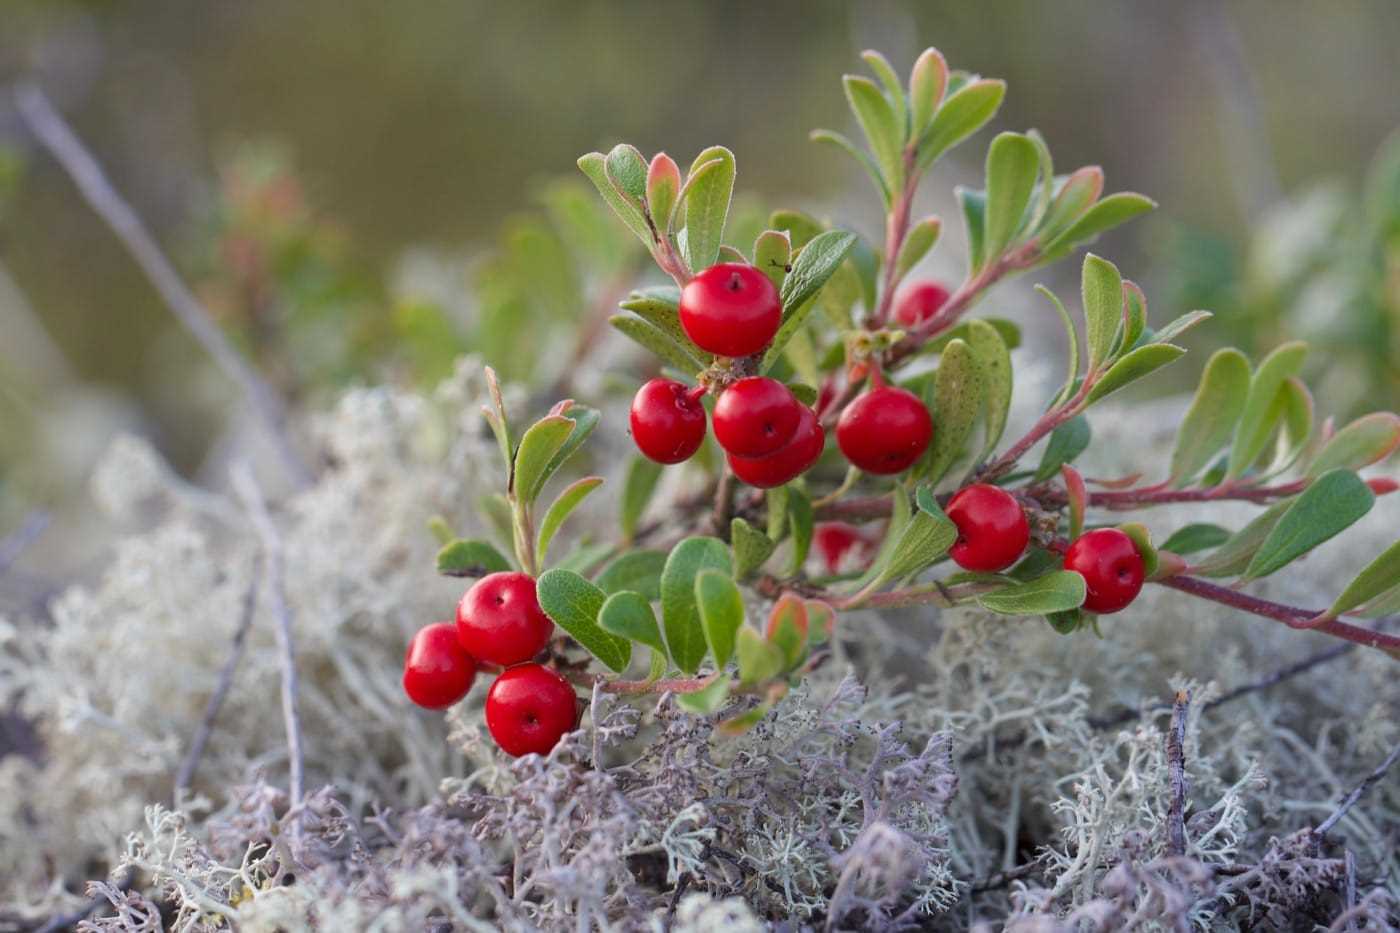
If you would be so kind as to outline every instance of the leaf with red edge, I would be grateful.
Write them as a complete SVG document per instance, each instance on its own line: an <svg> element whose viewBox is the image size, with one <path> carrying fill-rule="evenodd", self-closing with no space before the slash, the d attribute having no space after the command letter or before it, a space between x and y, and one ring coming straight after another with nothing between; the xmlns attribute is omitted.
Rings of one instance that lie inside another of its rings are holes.
<svg viewBox="0 0 1400 933"><path fill-rule="evenodd" d="M1065 483L1069 513L1069 528L1071 540L1077 539L1083 531L1084 519L1088 496L1083 478L1075 468L1068 464L1063 464L1060 472Z"/></svg>

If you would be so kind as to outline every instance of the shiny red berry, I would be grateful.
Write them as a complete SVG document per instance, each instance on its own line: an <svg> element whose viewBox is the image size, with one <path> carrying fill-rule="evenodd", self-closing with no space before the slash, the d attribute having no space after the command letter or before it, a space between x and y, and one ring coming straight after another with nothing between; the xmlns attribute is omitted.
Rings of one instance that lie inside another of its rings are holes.
<svg viewBox="0 0 1400 933"><path fill-rule="evenodd" d="M485 701L485 719L491 735L504 751L516 757L532 753L544 755L551 751L564 734L574 729L577 717L577 701L573 688L557 673L539 664L532 663L511 668L503 672L492 685Z"/></svg>
<svg viewBox="0 0 1400 933"><path fill-rule="evenodd" d="M723 392L715 404L713 418L715 439L725 451L743 457L761 457L775 452L791 440L801 419L802 405L783 383L767 377L747 377L734 383Z"/></svg>
<svg viewBox="0 0 1400 933"><path fill-rule="evenodd" d="M517 664L531 659L546 646L553 631L553 624L537 602L535 579L526 574L517 572L497 572L485 576L472 585L460 601L457 613L457 633L460 644L469 654L481 660L503 665Z"/></svg>
<svg viewBox="0 0 1400 933"><path fill-rule="evenodd" d="M764 457L748 458L727 454L729 466L741 481L759 488L770 488L786 484L809 469L821 455L825 441L825 432L813 411L801 405L800 420L791 440L775 452Z"/></svg>
<svg viewBox="0 0 1400 933"><path fill-rule="evenodd" d="M814 526L813 543L828 573L838 573L861 568L869 559L872 544L856 526L843 522L823 522Z"/></svg>
<svg viewBox="0 0 1400 933"><path fill-rule="evenodd" d="M842 452L852 464L868 473L885 475L900 473L914 464L929 446L934 430L932 419L922 401L912 393L896 387L882 386L866 392L854 400L842 413L836 428L837 442Z"/></svg>
<svg viewBox="0 0 1400 933"><path fill-rule="evenodd" d="M1108 614L1117 612L1128 606L1138 594L1144 581L1145 570L1143 561L1132 538L1122 531L1114 528L1103 528L1087 532L1072 543L1065 555L1064 568L1080 573L1084 578L1088 590L1084 608L1095 613Z"/></svg>
<svg viewBox="0 0 1400 933"><path fill-rule="evenodd" d="M946 513L958 530L958 538L950 550L950 556L960 566L970 571L995 572L1009 567L1020 557L1029 542L1029 523L1021 506L1013 496L1002 488L988 484L975 484L960 490L949 502Z"/></svg>
<svg viewBox="0 0 1400 933"><path fill-rule="evenodd" d="M702 271L682 289L679 306L679 320L686 334L700 348L720 356L741 357L757 353L769 344L779 327L782 311L779 293L772 281L756 267L741 263L721 263Z"/></svg>
<svg viewBox="0 0 1400 933"><path fill-rule="evenodd" d="M678 382L656 377L644 384L634 398L630 412L630 425L633 438L640 451L650 459L665 464L679 463L691 457L703 442L706 429L706 414L695 391Z"/></svg>
<svg viewBox="0 0 1400 933"><path fill-rule="evenodd" d="M412 702L425 708L438 709L449 707L461 699L470 690L477 668L476 660L461 647L453 622L437 622L424 627L415 634L406 651L402 683L405 692Z"/></svg>
<svg viewBox="0 0 1400 933"><path fill-rule="evenodd" d="M905 327L914 327L929 319L941 310L950 296L949 290L940 283L933 281L925 281L908 288L898 302L895 315L898 322Z"/></svg>

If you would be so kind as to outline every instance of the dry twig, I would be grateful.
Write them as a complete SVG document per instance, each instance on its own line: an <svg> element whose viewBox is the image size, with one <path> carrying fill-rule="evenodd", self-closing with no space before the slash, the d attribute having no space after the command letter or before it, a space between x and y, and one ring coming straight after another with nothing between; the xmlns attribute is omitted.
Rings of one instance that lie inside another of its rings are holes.
<svg viewBox="0 0 1400 933"><path fill-rule="evenodd" d="M1174 703L1172 719L1166 742L1171 797L1167 817L1167 851L1170 856L1184 856L1186 851L1185 826L1185 813L1186 799L1189 788L1185 772L1185 756L1184 749L1187 715L1189 711L1190 691L1183 690L1177 692Z"/></svg>

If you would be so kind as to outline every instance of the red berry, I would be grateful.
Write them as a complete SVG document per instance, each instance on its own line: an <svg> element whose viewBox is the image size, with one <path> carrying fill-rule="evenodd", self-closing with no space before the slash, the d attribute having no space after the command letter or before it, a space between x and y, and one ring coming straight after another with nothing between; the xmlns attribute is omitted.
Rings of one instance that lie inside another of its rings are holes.
<svg viewBox="0 0 1400 933"><path fill-rule="evenodd" d="M858 396L841 414L836 430L838 444L842 452L853 465L869 473L886 475L899 473L913 465L925 451L933 436L933 422L923 402L912 393L896 387L881 386Z"/></svg>
<svg viewBox="0 0 1400 933"><path fill-rule="evenodd" d="M725 451L744 457L761 457L775 452L791 440L801 418L802 405L782 382L766 377L748 377L735 382L721 394L715 405L713 416L715 438Z"/></svg>
<svg viewBox="0 0 1400 933"><path fill-rule="evenodd" d="M532 663L508 669L499 676L491 687L485 702L485 718L490 733L504 751L516 757L531 753L544 755L551 751L562 736L576 727L577 703L573 688L557 673L539 664Z"/></svg>
<svg viewBox="0 0 1400 933"><path fill-rule="evenodd" d="M706 351L725 357L744 357L760 351L773 339L781 321L781 302L778 290L768 276L754 266L740 263L720 263L697 274L682 290L679 306L679 320L684 331L695 344Z"/></svg>
<svg viewBox="0 0 1400 933"><path fill-rule="evenodd" d="M801 475L815 463L823 451L825 440L825 433L813 411L805 406L801 406L799 424L791 440L775 452L764 457L748 458L727 454L727 460L734 473L741 481L759 488L769 488L783 485Z"/></svg>
<svg viewBox="0 0 1400 933"><path fill-rule="evenodd" d="M975 484L960 490L949 502L946 513L958 528L958 537L949 554L957 564L967 570L983 572L996 572L1011 566L1023 552L1029 542L1029 523L1020 505L1012 495L1003 489L989 484Z"/></svg>
<svg viewBox="0 0 1400 933"><path fill-rule="evenodd" d="M483 577L470 587L459 603L457 614L457 633L461 646L474 657L501 665L517 664L531 659L546 646L553 631L553 624L537 602L535 579L526 574L518 572L496 572Z"/></svg>
<svg viewBox="0 0 1400 933"><path fill-rule="evenodd" d="M470 690L478 664L460 645L453 622L437 622L420 629L410 642L406 652L402 682L405 693L417 705L431 709L447 708L460 700Z"/></svg>
<svg viewBox="0 0 1400 933"><path fill-rule="evenodd" d="M642 453L654 461L666 464L679 463L691 457L703 441L706 429L706 414L698 398L683 383L656 377L644 384L634 398L630 413L630 425L633 438Z"/></svg>
<svg viewBox="0 0 1400 933"><path fill-rule="evenodd" d="M908 288L899 301L896 310L896 318L899 323L907 327L917 326L935 315L944 305L950 296L949 291L940 283L933 281L925 281Z"/></svg>
<svg viewBox="0 0 1400 933"><path fill-rule="evenodd" d="M1145 573L1143 561L1132 538L1122 531L1114 528L1104 528L1087 532L1073 542L1065 554L1064 568L1080 573L1086 581L1087 595L1083 608L1099 614L1115 613L1128 606L1138 594L1142 586Z"/></svg>
<svg viewBox="0 0 1400 933"><path fill-rule="evenodd" d="M868 559L871 543L856 526L842 522L825 522L815 525L813 542L828 573L836 573L856 569Z"/></svg>

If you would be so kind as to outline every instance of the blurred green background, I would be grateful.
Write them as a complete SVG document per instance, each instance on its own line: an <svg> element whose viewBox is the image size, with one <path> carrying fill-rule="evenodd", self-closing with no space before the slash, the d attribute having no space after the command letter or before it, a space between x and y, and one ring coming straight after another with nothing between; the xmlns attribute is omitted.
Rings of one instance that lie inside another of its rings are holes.
<svg viewBox="0 0 1400 933"><path fill-rule="evenodd" d="M848 129L849 117L837 81L867 46L883 49L902 71L927 44L954 65L1010 82L996 128L1036 127L1049 139L1060 168L1100 163L1111 190L1138 190L1163 207L1102 248L1146 287L1157 317L1206 306L1222 314L1215 338L1246 343L1253 350L1298 329L1298 316L1325 322L1362 363L1350 368L1342 406L1395 396L1389 316L1400 304L1400 158L1370 169L1388 134L1400 125L1400 3L458 2L388 4L372 0L145 0L145 3L0 0L0 534L20 513L67 493L114 429L132 427L150 436L180 470L195 474L222 432L230 392L55 164L29 143L7 88L23 78L40 82L98 156L182 270L264 369L294 399L326 386L372 377L366 366L396 342L420 352L407 367L436 374L453 351L471 344L471 317L493 301L501 314L530 299L505 269L513 230L517 238L548 234L552 228L576 265L613 262L609 275L625 275L635 257L622 240L592 235L550 179L574 174L577 155L622 139L685 163L708 144L723 143L736 153L740 191L761 205L838 212L874 232L874 201L845 158L805 140L817 126ZM968 144L925 185L951 225L946 194L959 182L978 182L988 133ZM303 320L290 332L258 310L266 305L293 306ZM544 211L546 234L510 218L522 210ZM412 285L416 268L431 267L436 286Z"/></svg>

